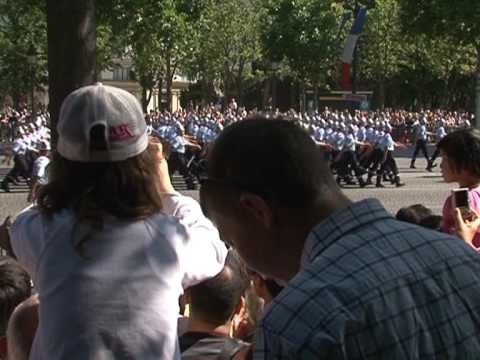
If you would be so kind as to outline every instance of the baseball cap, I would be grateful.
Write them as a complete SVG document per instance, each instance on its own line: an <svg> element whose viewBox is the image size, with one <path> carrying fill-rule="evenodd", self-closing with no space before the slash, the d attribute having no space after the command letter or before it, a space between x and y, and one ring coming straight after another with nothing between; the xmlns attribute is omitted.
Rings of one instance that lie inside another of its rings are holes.
<svg viewBox="0 0 480 360"><path fill-rule="evenodd" d="M58 137L57 151L66 159L81 162L113 162L122 161L140 154L147 149L148 143L147 127L141 106L136 97L125 90L97 83L97 84L83 87L72 92L63 102L57 127ZM106 147L100 149L94 145L94 139L92 139L92 128L99 129L105 132Z"/></svg>

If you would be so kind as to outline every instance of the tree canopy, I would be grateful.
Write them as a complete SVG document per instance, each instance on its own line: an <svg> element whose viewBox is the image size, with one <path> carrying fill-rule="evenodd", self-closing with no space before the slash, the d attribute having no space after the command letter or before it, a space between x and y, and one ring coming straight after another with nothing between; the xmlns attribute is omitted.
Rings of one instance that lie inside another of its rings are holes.
<svg viewBox="0 0 480 360"><path fill-rule="evenodd" d="M368 8L367 22L359 40L358 89L375 91L374 106L417 107L462 107L472 109L476 74L480 82L480 2L468 0L359 0L136 0L97 0L97 74L106 69L112 69L124 59L131 61L132 74L142 87L145 109L156 88L165 89L163 103L169 104L173 82L176 75L185 75L197 83L199 93L188 98L195 100L229 99L235 97L239 103L252 107L261 106L273 91L273 80L281 90L289 93L288 106L298 107L306 89L311 89L318 99L318 93L338 89L340 56L352 23L353 15L342 29L339 24L346 11L355 12L360 5ZM0 95L10 95L16 103L24 101L32 82L30 74L35 73L35 85L46 83L46 19L45 0L0 0ZM32 44L40 55L33 69L26 56Z"/></svg>

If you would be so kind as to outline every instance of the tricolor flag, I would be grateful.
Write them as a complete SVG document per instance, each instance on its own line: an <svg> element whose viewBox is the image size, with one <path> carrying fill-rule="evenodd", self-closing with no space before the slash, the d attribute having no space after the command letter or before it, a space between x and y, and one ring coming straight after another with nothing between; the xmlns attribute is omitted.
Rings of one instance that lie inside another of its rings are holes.
<svg viewBox="0 0 480 360"><path fill-rule="evenodd" d="M354 22L349 36L348 36L342 57L342 74L341 87L344 89L351 89L350 78L350 69L353 59L354 51L357 44L358 39L363 29L365 22L367 14L367 7L361 7L356 18Z"/></svg>

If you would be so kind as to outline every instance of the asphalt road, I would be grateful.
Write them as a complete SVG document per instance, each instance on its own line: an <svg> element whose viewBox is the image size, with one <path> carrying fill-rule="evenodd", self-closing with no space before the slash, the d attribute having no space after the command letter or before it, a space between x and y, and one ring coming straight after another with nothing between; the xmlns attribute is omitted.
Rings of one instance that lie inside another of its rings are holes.
<svg viewBox="0 0 480 360"><path fill-rule="evenodd" d="M409 169L409 151L403 153L399 153L397 160L400 170L402 181L406 183L406 187L398 188L388 184L386 189L378 189L372 186L362 189L355 187L344 188L345 193L353 200L359 200L367 198L378 198L390 212L394 214L402 207L420 203L430 208L436 213L440 214L444 201L455 184L447 184L443 181L438 166L433 173L425 172L426 162L424 159L417 160L417 169ZM26 199L28 194L26 186L14 186L11 193L5 193L0 190L0 221L8 215L15 215L27 205ZM191 196L198 199L198 191L182 191L187 195ZM0 180L4 175L8 169L4 166L0 165ZM181 184L181 179L176 177L174 183ZM2 159L0 156L0 164Z"/></svg>

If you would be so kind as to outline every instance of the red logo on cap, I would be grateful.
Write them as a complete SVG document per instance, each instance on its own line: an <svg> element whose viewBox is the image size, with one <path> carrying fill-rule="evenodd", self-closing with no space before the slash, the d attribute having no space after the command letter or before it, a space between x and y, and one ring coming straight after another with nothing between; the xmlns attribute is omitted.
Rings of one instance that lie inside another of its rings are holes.
<svg viewBox="0 0 480 360"><path fill-rule="evenodd" d="M128 124L122 124L117 126L109 128L109 136L112 142L113 141L120 141L132 138L135 136L132 131L129 127Z"/></svg>

